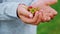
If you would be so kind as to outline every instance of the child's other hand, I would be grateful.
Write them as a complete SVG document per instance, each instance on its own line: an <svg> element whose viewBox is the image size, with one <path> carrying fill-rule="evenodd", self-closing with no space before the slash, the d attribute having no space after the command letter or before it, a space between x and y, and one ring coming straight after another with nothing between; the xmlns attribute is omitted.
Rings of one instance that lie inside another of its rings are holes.
<svg viewBox="0 0 60 34"><path fill-rule="evenodd" d="M57 0L38 0L34 2L32 2L31 6L36 7L40 7L40 8L45 5L51 5L57 3Z"/></svg>
<svg viewBox="0 0 60 34"><path fill-rule="evenodd" d="M47 5L51 5L56 3L58 1L56 0L37 0L37 1L32 3L31 6L35 8L39 8L40 9L39 13L39 17L37 21L35 22L37 23L42 21L46 22L44 21L50 21L52 17L53 19L56 14L57 16L57 13L54 9ZM41 15L40 15L40 14L43 14ZM41 18L42 16L42 20ZM41 10L41 8L42 8L42 9Z"/></svg>
<svg viewBox="0 0 60 34"><path fill-rule="evenodd" d="M42 21L49 21L53 18L55 18L53 17L57 15L57 14L56 10L55 10L49 6L45 6L41 8L39 12L40 13L42 13Z"/></svg>

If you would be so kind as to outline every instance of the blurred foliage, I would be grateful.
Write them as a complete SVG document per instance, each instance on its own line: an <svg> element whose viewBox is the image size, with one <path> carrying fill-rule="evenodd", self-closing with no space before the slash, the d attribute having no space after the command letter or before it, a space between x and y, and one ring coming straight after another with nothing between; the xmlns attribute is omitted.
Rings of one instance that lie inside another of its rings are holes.
<svg viewBox="0 0 60 34"><path fill-rule="evenodd" d="M59 2L51 6L53 8L58 12L58 15L54 17L54 19L49 22L40 23L38 26L37 30L37 34L60 34L60 0L57 1Z"/></svg>

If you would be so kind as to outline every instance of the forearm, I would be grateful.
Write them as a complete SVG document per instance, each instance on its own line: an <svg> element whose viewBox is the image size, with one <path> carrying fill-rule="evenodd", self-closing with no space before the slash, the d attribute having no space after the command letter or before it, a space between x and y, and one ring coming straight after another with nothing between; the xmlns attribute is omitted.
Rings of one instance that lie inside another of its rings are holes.
<svg viewBox="0 0 60 34"><path fill-rule="evenodd" d="M32 2L31 6L36 7L41 7L45 5L51 5L57 3L58 0L36 0Z"/></svg>
<svg viewBox="0 0 60 34"><path fill-rule="evenodd" d="M45 0L44 2L49 5L50 5L54 4L58 2L58 0Z"/></svg>
<svg viewBox="0 0 60 34"><path fill-rule="evenodd" d="M17 18L17 16L16 11L19 3L13 2L8 3L10 2L4 2L6 3L1 3L0 6L0 20L13 20Z"/></svg>

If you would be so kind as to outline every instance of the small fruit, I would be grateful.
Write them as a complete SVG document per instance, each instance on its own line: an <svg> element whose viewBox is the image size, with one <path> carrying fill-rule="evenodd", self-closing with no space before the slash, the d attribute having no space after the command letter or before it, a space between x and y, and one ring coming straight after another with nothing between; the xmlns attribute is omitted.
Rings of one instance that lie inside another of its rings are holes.
<svg viewBox="0 0 60 34"><path fill-rule="evenodd" d="M27 7L30 8L34 8L31 6Z"/></svg>
<svg viewBox="0 0 60 34"><path fill-rule="evenodd" d="M33 14L40 9L38 8L34 8L31 6L29 6L28 8L28 12L29 11Z"/></svg>

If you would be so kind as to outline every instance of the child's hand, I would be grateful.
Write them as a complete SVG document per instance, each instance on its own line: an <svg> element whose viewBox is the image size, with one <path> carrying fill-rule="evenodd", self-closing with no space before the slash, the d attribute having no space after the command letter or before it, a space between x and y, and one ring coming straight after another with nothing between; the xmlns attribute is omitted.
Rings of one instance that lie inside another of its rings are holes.
<svg viewBox="0 0 60 34"><path fill-rule="evenodd" d="M18 13L17 11L19 17L20 15L20 14L30 18L34 17L33 16L33 14L28 11L27 8L28 6L20 4L19 5L17 9Z"/></svg>
<svg viewBox="0 0 60 34"><path fill-rule="evenodd" d="M36 23L37 19L38 19L38 14L39 16L38 11L34 14L35 16L33 18L33 14L27 10L28 6L24 5L19 5L17 11L18 9L18 15L21 20L25 23L30 24L37 25L39 23Z"/></svg>
<svg viewBox="0 0 60 34"><path fill-rule="evenodd" d="M36 22L38 18L38 14L39 16L38 11L34 14L36 15L32 18L28 18L22 15L19 16L21 20L25 23L35 25L39 24L37 23Z"/></svg>
<svg viewBox="0 0 60 34"><path fill-rule="evenodd" d="M38 11L39 13L38 12L39 15L37 21L34 23L38 23L37 26L39 23L40 22L44 22L49 21L53 18L55 18L53 17L57 15L57 14L56 10L55 10L49 6L45 6L43 7Z"/></svg>
<svg viewBox="0 0 60 34"><path fill-rule="evenodd" d="M39 12L40 13L42 13L42 21L49 21L53 18L55 18L53 17L57 15L57 14L56 10L55 10L49 6L45 6L41 8Z"/></svg>

